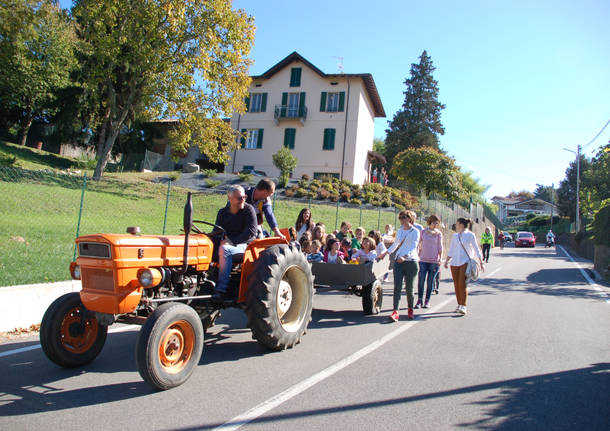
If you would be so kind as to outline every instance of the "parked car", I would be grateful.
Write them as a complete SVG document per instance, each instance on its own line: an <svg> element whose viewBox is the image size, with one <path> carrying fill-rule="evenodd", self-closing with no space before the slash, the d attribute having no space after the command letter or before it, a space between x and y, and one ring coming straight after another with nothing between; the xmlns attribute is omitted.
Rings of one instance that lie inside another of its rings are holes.
<svg viewBox="0 0 610 431"><path fill-rule="evenodd" d="M528 247L535 247L536 242L536 238L532 232L517 232L516 238L515 241L515 247L521 247L519 246Z"/></svg>
<svg viewBox="0 0 610 431"><path fill-rule="evenodd" d="M258 170L246 168L241 170L240 173L247 174L251 174L255 176L259 176L266 177L266 172Z"/></svg>

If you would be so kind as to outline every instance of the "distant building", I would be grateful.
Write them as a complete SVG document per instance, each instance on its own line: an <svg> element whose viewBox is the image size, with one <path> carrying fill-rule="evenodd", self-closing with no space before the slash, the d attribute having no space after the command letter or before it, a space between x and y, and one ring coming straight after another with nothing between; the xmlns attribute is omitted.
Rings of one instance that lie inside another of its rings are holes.
<svg viewBox="0 0 610 431"><path fill-rule="evenodd" d="M528 213L552 215L553 214L557 215L557 207L553 204L538 198L524 199L520 197L512 198L495 196L490 200L499 207L498 208L497 217L503 222L510 217L515 217L527 215Z"/></svg>
<svg viewBox="0 0 610 431"><path fill-rule="evenodd" d="M240 148L233 152L225 168L226 172L238 172L245 169L262 171L271 176L278 176L279 172L272 163L272 156L282 147L290 148L299 162L292 175L297 178L307 173L311 178L330 176L346 179L354 183L363 184L370 178L371 162L380 160L379 154L372 152L374 135L374 119L386 115L371 74L326 74L297 53L293 52L261 75L253 76L246 103L247 111L244 115L234 115L231 120L232 127L244 135L240 142Z"/></svg>

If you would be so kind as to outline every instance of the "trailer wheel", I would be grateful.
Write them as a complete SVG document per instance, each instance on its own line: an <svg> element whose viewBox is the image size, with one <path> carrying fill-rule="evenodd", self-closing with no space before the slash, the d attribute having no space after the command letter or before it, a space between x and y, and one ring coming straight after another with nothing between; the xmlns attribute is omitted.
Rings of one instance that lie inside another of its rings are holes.
<svg viewBox="0 0 610 431"><path fill-rule="evenodd" d="M383 290L381 284L377 279L369 285L363 286L362 295L362 302L363 310L364 314L369 315L374 314L378 314L381 310L383 299Z"/></svg>
<svg viewBox="0 0 610 431"><path fill-rule="evenodd" d="M89 363L97 357L104 346L107 334L107 326L100 325L94 314L88 311L81 302L79 293L73 292L61 296L54 301L46 311L41 322L40 335L40 341L43 352L50 360L63 367L73 368Z"/></svg>
<svg viewBox="0 0 610 431"><path fill-rule="evenodd" d="M251 329L253 336L260 344L269 349L277 351L292 347L299 342L304 334L311 319L314 289L311 268L303 254L295 248L284 244L278 244L270 247L262 252L259 257L253 264L253 271L248 281L247 308L248 325Z"/></svg>
<svg viewBox="0 0 610 431"><path fill-rule="evenodd" d="M165 303L160 306L150 315L141 329L136 348L136 363L139 373L145 381L157 389L166 390L182 384L190 377L201 356L204 342L204 335L202 323L200 318L193 308L185 304L177 303Z"/></svg>

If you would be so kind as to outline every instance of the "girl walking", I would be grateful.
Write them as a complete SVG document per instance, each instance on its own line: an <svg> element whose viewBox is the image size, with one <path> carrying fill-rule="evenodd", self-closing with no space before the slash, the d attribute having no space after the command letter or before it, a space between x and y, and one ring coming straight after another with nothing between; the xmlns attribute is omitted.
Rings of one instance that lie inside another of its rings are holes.
<svg viewBox="0 0 610 431"><path fill-rule="evenodd" d="M471 219L462 218L458 218L456 224L456 233L453 234L448 253L444 265L446 269L451 261L451 272L458 306L455 312L464 316L467 312L467 297L466 274L466 269L469 259L477 257L479 261L482 271L484 268L481 251L477 243L474 233L469 230L472 224Z"/></svg>
<svg viewBox="0 0 610 431"><path fill-rule="evenodd" d="M394 287L393 310L390 317L391 321L399 321L399 315L398 311L402 290L403 279L405 280L408 308L408 320L414 319L413 313L414 297L413 293L414 281L418 271L418 262L419 258L417 250L421 233L412 224L415 220L415 212L407 210L401 212L399 215L401 226L396 235L396 239L390 248L379 257L382 258L387 254L391 254L396 250L396 255L393 267L394 283Z"/></svg>
<svg viewBox="0 0 610 431"><path fill-rule="evenodd" d="M440 218L436 215L431 215L427 220L428 227L423 230L419 244L419 266L418 289L418 301L414 308L429 308L429 303L433 287L434 279L439 269L443 251L442 233L438 228L441 222ZM425 300L424 299L424 283L426 283Z"/></svg>

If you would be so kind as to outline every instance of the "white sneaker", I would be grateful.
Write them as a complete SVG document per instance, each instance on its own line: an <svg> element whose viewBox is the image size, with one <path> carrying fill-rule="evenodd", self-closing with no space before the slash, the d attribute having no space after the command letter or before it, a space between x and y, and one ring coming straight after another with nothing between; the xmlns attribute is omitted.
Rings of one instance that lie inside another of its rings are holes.
<svg viewBox="0 0 610 431"><path fill-rule="evenodd" d="M461 313L461 307L463 306L459 305L458 305L454 311L456 313Z"/></svg>
<svg viewBox="0 0 610 431"><path fill-rule="evenodd" d="M460 305L458 308L457 312L462 315L466 315L467 314L467 310L466 306Z"/></svg>

